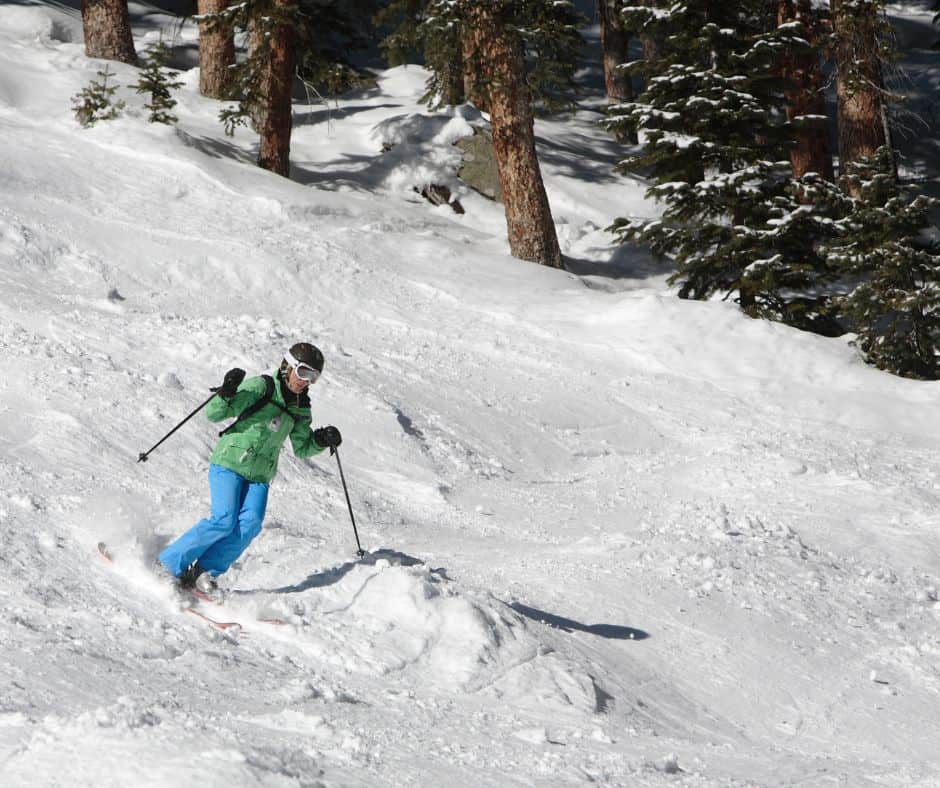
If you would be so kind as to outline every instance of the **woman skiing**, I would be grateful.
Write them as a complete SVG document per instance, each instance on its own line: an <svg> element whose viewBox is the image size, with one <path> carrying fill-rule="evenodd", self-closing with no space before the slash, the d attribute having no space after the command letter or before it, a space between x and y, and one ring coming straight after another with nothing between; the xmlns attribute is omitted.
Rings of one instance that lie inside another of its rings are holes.
<svg viewBox="0 0 940 788"><path fill-rule="evenodd" d="M302 342L293 345L286 354L275 377L261 376L245 379L245 371L236 368L229 371L206 409L207 418L213 422L236 417L235 422L223 431L210 460L209 478L212 512L159 553L159 560L179 581L181 586L209 593L217 589L216 578L227 570L261 531L266 508L269 485L276 473L279 453L289 435L295 456L305 458L341 444L341 434L335 426L327 426L311 431L309 387L322 373L324 361L321 351L310 343Z"/></svg>

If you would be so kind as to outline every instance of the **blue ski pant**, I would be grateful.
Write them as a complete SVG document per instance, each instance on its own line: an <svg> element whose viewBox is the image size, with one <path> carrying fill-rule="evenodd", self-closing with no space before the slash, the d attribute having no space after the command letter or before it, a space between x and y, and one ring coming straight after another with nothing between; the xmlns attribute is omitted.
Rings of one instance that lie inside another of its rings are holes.
<svg viewBox="0 0 940 788"><path fill-rule="evenodd" d="M269 485L265 483L252 483L232 470L213 464L209 468L209 481L211 497L211 516L202 520L165 548L159 555L159 560L177 578L196 560L214 576L224 573L244 551L252 540L260 533L266 509Z"/></svg>

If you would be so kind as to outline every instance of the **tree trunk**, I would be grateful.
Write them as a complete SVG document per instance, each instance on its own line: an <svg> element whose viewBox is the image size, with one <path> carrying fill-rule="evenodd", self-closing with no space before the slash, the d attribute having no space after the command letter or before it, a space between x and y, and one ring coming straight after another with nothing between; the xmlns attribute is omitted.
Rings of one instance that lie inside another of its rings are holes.
<svg viewBox="0 0 940 788"><path fill-rule="evenodd" d="M127 0L82 0L81 6L86 56L91 57L118 61L136 65L137 59L129 19Z"/></svg>
<svg viewBox="0 0 940 788"><path fill-rule="evenodd" d="M266 101L264 97L269 93L269 86L271 71L268 55L266 51L266 44L263 22L251 16L248 21L247 34L247 53L249 62L256 63L258 69L256 97L247 104L252 127L255 132L260 134L264 124L266 113Z"/></svg>
<svg viewBox="0 0 940 788"><path fill-rule="evenodd" d="M233 31L230 26L219 21L212 22L199 21L199 45L200 93L205 96L219 99L228 97L232 79L231 67L235 62L235 51ZM228 7L228 0L198 0L197 7L199 15L220 13Z"/></svg>
<svg viewBox="0 0 940 788"><path fill-rule="evenodd" d="M558 268L562 267L561 255L535 148L534 121L529 92L525 80L525 65L522 43L517 34L507 23L512 11L512 0L495 0L483 3L469 2L467 6L465 35L473 38L473 48L478 52L481 74L488 90L494 149L503 196L510 249L514 257Z"/></svg>
<svg viewBox="0 0 940 788"><path fill-rule="evenodd" d="M647 61L652 61L658 58L662 49L662 42L659 34L651 34L647 33L640 36L643 47L644 59ZM639 5L654 8L656 7L657 0L640 0Z"/></svg>
<svg viewBox="0 0 940 788"><path fill-rule="evenodd" d="M466 99L465 93L463 60L461 47L459 41L454 51L454 57L447 73L444 85L444 103L451 106L455 106L463 103Z"/></svg>
<svg viewBox="0 0 940 788"><path fill-rule="evenodd" d="M634 101L635 95L630 75L623 72L619 66L629 61L628 47L629 38L624 28L620 13L623 6L623 0L598 0L597 4L600 27L603 67L608 104L612 105ZM637 134L630 130L618 130L614 132L618 142L636 144Z"/></svg>
<svg viewBox="0 0 940 788"><path fill-rule="evenodd" d="M811 0L778 0L778 24L799 20L804 25L806 38L812 47L811 51L787 58L783 65L783 75L793 86L786 93L788 120L810 115L826 117L824 77L817 47L822 38L818 14L812 8ZM797 144L790 150L790 159L794 177L799 178L809 172L815 172L831 182L834 178L833 164L826 121L796 129Z"/></svg>
<svg viewBox="0 0 940 788"><path fill-rule="evenodd" d="M623 73L618 67L629 61L628 49L629 37L624 29L620 14L624 0L597 0L605 83L608 103L614 104L633 100L635 96L629 75Z"/></svg>
<svg viewBox="0 0 940 788"><path fill-rule="evenodd" d="M258 166L289 178L290 166L289 157L292 122L292 87L294 71L294 39L293 28L289 23L277 22L271 26L266 62L265 89L262 99L264 116L260 128L260 147L258 161ZM278 6L285 8L291 0L275 0Z"/></svg>
<svg viewBox="0 0 940 788"><path fill-rule="evenodd" d="M836 54L840 174L845 175L849 163L874 155L875 151L886 143L882 86L882 74L877 45L878 18L875 7L865 7L865 13L859 13L854 5L846 0L830 0L836 36Z"/></svg>
<svg viewBox="0 0 940 788"><path fill-rule="evenodd" d="M461 58L463 77L463 91L466 101L471 103L482 112L489 112L489 104L488 93L482 73L481 56L479 50L479 38L469 27L469 22L465 20L461 26L460 36Z"/></svg>

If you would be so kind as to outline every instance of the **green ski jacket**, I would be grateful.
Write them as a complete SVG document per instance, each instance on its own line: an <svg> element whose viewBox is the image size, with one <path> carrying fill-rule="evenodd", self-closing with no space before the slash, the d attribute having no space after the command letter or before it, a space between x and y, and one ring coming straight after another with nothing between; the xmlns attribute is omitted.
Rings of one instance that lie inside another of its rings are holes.
<svg viewBox="0 0 940 788"><path fill-rule="evenodd" d="M210 462L232 470L251 482L270 483L276 474L279 455L284 442L289 435L295 456L303 458L318 454L325 449L315 442L311 430L310 402L306 390L298 395L289 394L288 402L285 402L280 379L275 371L275 385L271 401L237 425L232 431L222 436L211 455ZM233 397L229 401L217 396L211 400L206 409L208 420L215 422L236 417L265 394L266 384L262 375L244 380Z"/></svg>

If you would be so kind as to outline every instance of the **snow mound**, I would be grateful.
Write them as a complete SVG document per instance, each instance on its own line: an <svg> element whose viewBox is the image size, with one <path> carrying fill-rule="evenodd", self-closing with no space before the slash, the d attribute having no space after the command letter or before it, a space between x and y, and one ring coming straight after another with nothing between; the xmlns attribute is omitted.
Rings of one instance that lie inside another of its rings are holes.
<svg viewBox="0 0 940 788"><path fill-rule="evenodd" d="M442 114L431 117L417 113L410 113L385 119L374 126L370 136L384 149L385 173L383 185L388 191L408 193L416 186L431 184L443 184L456 193L462 192L460 181L455 177L461 162L461 152L452 145L461 138L474 135L473 128L457 109L452 116Z"/></svg>
<svg viewBox="0 0 940 788"><path fill-rule="evenodd" d="M461 589L442 572L422 564L397 566L382 557L373 563L349 564L311 576L297 585L270 591L236 592L227 606L262 618L279 619L290 626L272 629L288 640L300 639L324 661L358 674L385 675L395 673L438 688L514 699L529 704L590 713L595 711L595 692L592 679L547 646L522 616L489 593Z"/></svg>
<svg viewBox="0 0 940 788"><path fill-rule="evenodd" d="M47 41L52 38L55 29L52 14L45 9L31 8L7 7L0 12L0 21L10 37L24 42L32 40L41 41Z"/></svg>

